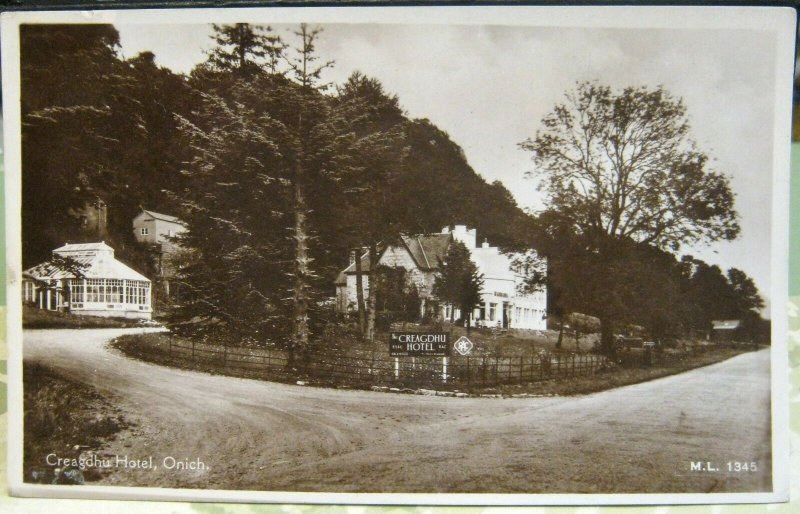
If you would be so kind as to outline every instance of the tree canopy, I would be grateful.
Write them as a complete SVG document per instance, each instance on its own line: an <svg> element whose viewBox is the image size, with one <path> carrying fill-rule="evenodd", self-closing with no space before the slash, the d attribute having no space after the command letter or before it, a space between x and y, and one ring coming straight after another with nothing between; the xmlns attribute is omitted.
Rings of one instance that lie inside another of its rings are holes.
<svg viewBox="0 0 800 514"><path fill-rule="evenodd" d="M533 152L536 169L534 174L542 180L542 187L547 194L550 208L569 218L578 231L599 230L613 237L626 238L663 248L678 249L682 244L735 238L739 232L733 194L726 176L709 168L709 157L698 150L689 136L690 127L684 102L671 96L664 88L628 87L614 93L610 87L585 81L566 94L566 102L557 104L542 120L542 128L535 137L520 144L523 149Z"/></svg>
<svg viewBox="0 0 800 514"><path fill-rule="evenodd" d="M682 245L706 241L735 239L739 232L733 194L726 175L709 169L710 159L692 142L686 106L662 87L628 87L618 91L593 82L584 82L565 94L567 98L543 118L537 135L519 144L522 149L532 152L536 170L532 173L547 196L548 208L540 217L539 241L552 265L549 280L562 304L600 318L604 351L614 353L614 325L632 318L647 319L649 326L673 326L678 287L674 279L674 258L663 250L677 251Z"/></svg>

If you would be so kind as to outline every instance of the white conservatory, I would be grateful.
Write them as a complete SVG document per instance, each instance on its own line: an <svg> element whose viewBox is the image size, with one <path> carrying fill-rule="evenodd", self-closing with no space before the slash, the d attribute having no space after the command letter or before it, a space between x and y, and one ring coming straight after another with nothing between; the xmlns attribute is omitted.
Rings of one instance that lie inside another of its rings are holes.
<svg viewBox="0 0 800 514"><path fill-rule="evenodd" d="M151 319L152 314L151 299L151 280L114 258L114 249L103 242L80 244L67 244L54 250L52 259L26 270L23 274L23 302L47 310L62 310L81 315Z"/></svg>

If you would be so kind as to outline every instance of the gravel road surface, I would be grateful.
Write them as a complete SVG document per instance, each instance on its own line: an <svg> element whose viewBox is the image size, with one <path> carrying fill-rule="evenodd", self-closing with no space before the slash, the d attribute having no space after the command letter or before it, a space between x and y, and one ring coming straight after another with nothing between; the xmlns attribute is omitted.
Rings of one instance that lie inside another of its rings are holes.
<svg viewBox="0 0 800 514"><path fill-rule="evenodd" d="M430 397L295 386L174 369L134 360L107 346L112 338L143 329L103 329L99 330L32 330L24 332L24 360L43 364L106 393L136 426L120 435L105 448L106 455L148 460L151 456L156 469L116 468L102 480L109 485L332 492L485 492L502 493L718 492L771 491L769 350L747 353L715 365L656 380L580 397L506 399ZM729 472L727 462L756 462L757 471ZM170 458L202 469L168 469ZM692 461L703 461L703 470L690 470Z"/></svg>

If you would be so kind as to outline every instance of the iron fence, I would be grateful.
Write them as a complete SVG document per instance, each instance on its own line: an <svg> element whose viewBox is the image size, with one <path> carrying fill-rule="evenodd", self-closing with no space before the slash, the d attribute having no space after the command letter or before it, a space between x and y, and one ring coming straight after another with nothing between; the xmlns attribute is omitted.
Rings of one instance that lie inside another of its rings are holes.
<svg viewBox="0 0 800 514"><path fill-rule="evenodd" d="M458 389L466 391L500 386L591 375L612 364L606 357L590 353L561 353L541 351L525 355L477 355L442 357L392 357L379 349L358 347L342 348L329 347L315 349L292 356L284 349L215 345L165 336L143 339L137 346L137 351L159 357L179 366L187 366L232 375L282 381L306 379L313 383L329 385L345 385L355 387L384 386L402 388Z"/></svg>

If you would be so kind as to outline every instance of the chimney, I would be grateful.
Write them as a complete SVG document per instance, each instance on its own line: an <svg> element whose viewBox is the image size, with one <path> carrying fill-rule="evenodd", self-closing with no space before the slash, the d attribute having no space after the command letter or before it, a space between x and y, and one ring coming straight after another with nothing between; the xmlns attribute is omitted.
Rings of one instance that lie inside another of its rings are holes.
<svg viewBox="0 0 800 514"><path fill-rule="evenodd" d="M477 247L476 240L476 229L468 230L466 225L455 225L452 232L454 239L455 239L463 243L468 248L472 249Z"/></svg>
<svg viewBox="0 0 800 514"><path fill-rule="evenodd" d="M355 263L355 258L356 253L355 250L351 250L349 253L349 264L351 265Z"/></svg>
<svg viewBox="0 0 800 514"><path fill-rule="evenodd" d="M482 248L488 248L490 247L488 241L488 239L484 238L484 240L482 244Z"/></svg>

